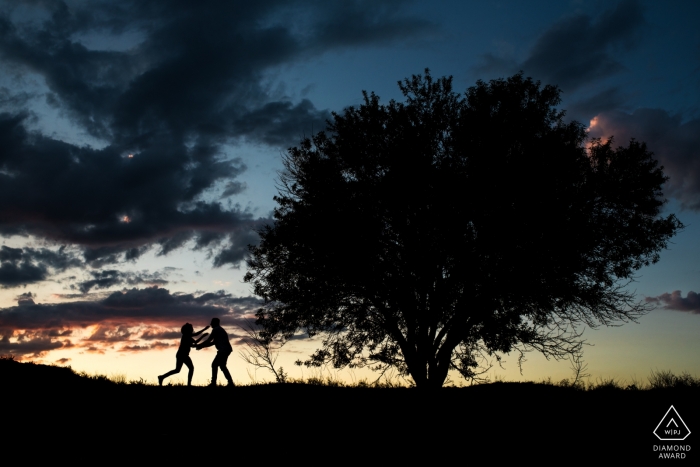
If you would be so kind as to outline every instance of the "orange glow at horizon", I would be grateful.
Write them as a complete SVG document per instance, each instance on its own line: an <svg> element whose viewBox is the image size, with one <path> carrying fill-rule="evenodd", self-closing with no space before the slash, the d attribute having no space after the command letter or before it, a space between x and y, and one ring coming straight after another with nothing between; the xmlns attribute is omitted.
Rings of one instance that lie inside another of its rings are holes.
<svg viewBox="0 0 700 467"><path fill-rule="evenodd" d="M126 216L123 216L121 220L123 220L121 221L125 223L129 223L131 222L131 218L130 217L125 215Z"/></svg>

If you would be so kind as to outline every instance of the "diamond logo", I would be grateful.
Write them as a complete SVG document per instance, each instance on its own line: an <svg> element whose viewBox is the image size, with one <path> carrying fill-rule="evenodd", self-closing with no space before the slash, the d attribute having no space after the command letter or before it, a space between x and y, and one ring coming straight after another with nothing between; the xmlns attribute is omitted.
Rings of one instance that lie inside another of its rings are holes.
<svg viewBox="0 0 700 467"><path fill-rule="evenodd" d="M689 429L676 410L672 405L662 419L655 429L654 432L658 439L664 441L672 441L685 440L690 433Z"/></svg>

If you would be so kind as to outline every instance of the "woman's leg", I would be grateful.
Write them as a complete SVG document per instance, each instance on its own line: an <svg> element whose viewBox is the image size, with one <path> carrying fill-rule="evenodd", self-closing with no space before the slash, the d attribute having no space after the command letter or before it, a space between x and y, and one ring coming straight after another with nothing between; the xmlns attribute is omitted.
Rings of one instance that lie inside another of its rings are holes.
<svg viewBox="0 0 700 467"><path fill-rule="evenodd" d="M187 356L183 358L183 362L188 368L189 369L188 374L188 386L191 386L191 383L194 371L194 366L190 357L188 356Z"/></svg>
<svg viewBox="0 0 700 467"><path fill-rule="evenodd" d="M159 381L159 384L162 385L163 380L172 375L175 374L179 373L181 369L183 364L183 360L179 357L177 357L176 364L176 369L172 370L165 374L158 377ZM189 356L185 358L189 359ZM191 365L191 361L190 359L190 363Z"/></svg>

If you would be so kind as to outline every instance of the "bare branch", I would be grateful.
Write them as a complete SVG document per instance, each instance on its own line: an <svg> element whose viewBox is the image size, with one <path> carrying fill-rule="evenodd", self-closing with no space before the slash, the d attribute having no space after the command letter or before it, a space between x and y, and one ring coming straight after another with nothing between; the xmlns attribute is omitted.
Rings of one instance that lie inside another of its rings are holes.
<svg viewBox="0 0 700 467"><path fill-rule="evenodd" d="M255 328L253 324L248 322L244 331L247 336L244 350L238 353L245 362L257 368L262 368L271 371L274 375L277 383L283 383L287 381L288 376L284 371L282 367L276 368L275 365L279 355L279 351L286 341L281 339L275 340L263 337L260 330Z"/></svg>

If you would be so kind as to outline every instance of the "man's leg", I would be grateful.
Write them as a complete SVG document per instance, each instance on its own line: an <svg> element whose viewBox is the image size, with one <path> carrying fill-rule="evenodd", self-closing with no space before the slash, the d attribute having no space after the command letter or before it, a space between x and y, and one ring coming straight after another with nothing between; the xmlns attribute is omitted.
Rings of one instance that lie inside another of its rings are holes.
<svg viewBox="0 0 700 467"><path fill-rule="evenodd" d="M220 360L219 358L219 363L221 367L222 372L226 378L228 382L229 386L234 386L234 384L232 378L228 369L227 368L226 363L227 365L227 360L230 354L226 353L227 354L222 354Z"/></svg>
<svg viewBox="0 0 700 467"><path fill-rule="evenodd" d="M217 377L218 371L218 352L217 355L214 359L211 366L212 366L212 375L211 379L210 386L216 386Z"/></svg>

